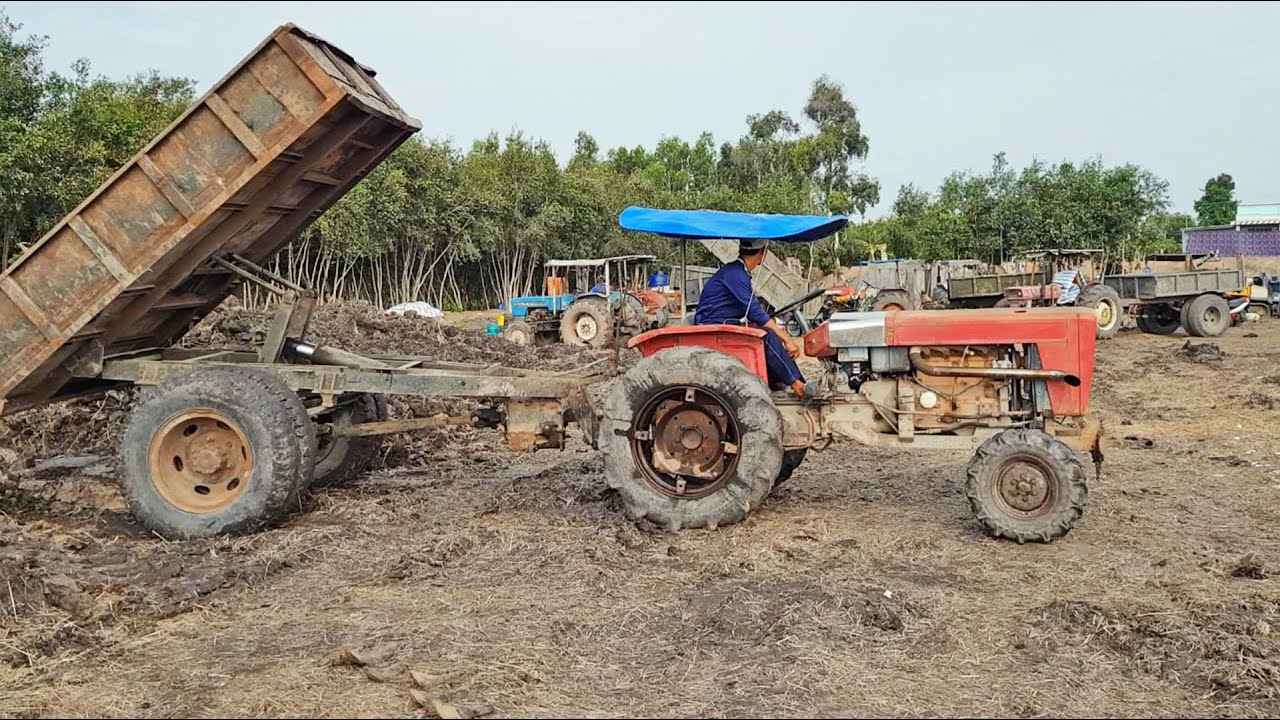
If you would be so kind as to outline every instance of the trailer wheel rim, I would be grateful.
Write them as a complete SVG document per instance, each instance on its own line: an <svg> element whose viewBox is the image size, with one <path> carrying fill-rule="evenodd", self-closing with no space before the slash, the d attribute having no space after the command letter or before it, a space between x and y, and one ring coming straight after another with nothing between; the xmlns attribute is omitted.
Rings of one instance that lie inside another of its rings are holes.
<svg viewBox="0 0 1280 720"><path fill-rule="evenodd" d="M635 414L632 425L632 454L647 483L661 494L678 499L693 500L709 496L723 488L734 476L738 462L739 427L729 406L719 395L704 388L692 386L674 386L654 395ZM668 463L660 469L658 459L660 453L666 457ZM680 465L685 472L671 472L671 463Z"/></svg>
<svg viewBox="0 0 1280 720"><path fill-rule="evenodd" d="M184 512L202 514L217 512L235 503L245 492L251 481L254 467L254 456L245 432L234 420L213 409L201 408L179 413L163 424L153 436L148 453L151 480L156 490L167 502Z"/></svg>
<svg viewBox="0 0 1280 720"><path fill-rule="evenodd" d="M585 314L578 318L575 324L575 331L580 339L587 341L594 339L598 331L598 327L594 318L589 315Z"/></svg>
<svg viewBox="0 0 1280 720"><path fill-rule="evenodd" d="M1222 318L1222 314L1219 308L1209 304L1202 313L1202 317L1205 323L1212 325L1219 323Z"/></svg>
<svg viewBox="0 0 1280 720"><path fill-rule="evenodd" d="M1014 516L1033 517L1045 514L1052 508L1055 497L1052 470L1039 459L1031 456L1019 455L1008 459L998 467L995 476L995 496L1003 510Z"/></svg>

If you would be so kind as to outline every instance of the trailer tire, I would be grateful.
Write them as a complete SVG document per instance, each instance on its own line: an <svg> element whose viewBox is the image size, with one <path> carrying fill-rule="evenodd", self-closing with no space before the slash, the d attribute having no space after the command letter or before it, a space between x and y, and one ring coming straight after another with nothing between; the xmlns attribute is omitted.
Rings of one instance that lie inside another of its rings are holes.
<svg viewBox="0 0 1280 720"><path fill-rule="evenodd" d="M1182 324L1190 335L1198 337L1217 337L1223 334L1229 326L1231 321L1227 301L1220 296L1211 294L1204 294L1196 297L1184 305L1182 316Z"/></svg>
<svg viewBox="0 0 1280 720"><path fill-rule="evenodd" d="M1087 498L1087 482L1084 468L1076 454L1061 441L1040 430L1016 428L1004 431L984 442L978 449L968 466L966 493L975 516L987 532L994 537L1011 539L1021 544L1028 541L1049 542L1067 534L1084 512Z"/></svg>
<svg viewBox="0 0 1280 720"><path fill-rule="evenodd" d="M535 344L535 335L530 325L526 322L519 320L512 320L504 323L502 334L503 338L512 343L517 345L528 346Z"/></svg>
<svg viewBox="0 0 1280 720"><path fill-rule="evenodd" d="M1108 339L1114 337L1119 332L1122 322L1122 311L1118 292L1108 286L1100 284L1091 284L1082 291L1079 298L1079 304L1094 309L1097 314L1098 325L1096 339Z"/></svg>
<svg viewBox="0 0 1280 720"><path fill-rule="evenodd" d="M706 348L677 346L640 360L607 395L598 435L608 484L619 492L631 517L646 519L671 532L686 528L715 528L742 521L770 492L783 467L782 419L764 382L735 357ZM662 443L685 460L706 467L722 461L723 472L714 479L702 479L659 471L656 450ZM670 441L700 441L696 447L682 450ZM734 443L737 452L724 452L724 443ZM633 429L651 434L636 439ZM691 437L689 428L699 428Z"/></svg>
<svg viewBox="0 0 1280 720"><path fill-rule="evenodd" d="M614 317L607 301L602 298L591 297L574 301L562 317L560 324L560 338L566 345L578 346L603 347L612 340L614 333Z"/></svg>
<svg viewBox="0 0 1280 720"><path fill-rule="evenodd" d="M1136 325L1141 332L1149 334L1168 335L1173 334L1181 325L1181 313L1168 305L1156 304L1141 307L1136 316Z"/></svg>
<svg viewBox="0 0 1280 720"><path fill-rule="evenodd" d="M120 444L124 496L134 516L146 527L168 539L186 539L253 532L273 526L299 504L312 480L316 454L316 432L301 400L282 379L266 371L243 368L198 369L168 379L148 390L134 409Z"/></svg>
<svg viewBox="0 0 1280 720"><path fill-rule="evenodd" d="M808 452L808 448L801 448L799 449L792 449L784 451L781 468L777 477L774 483L774 487L776 488L789 480L793 473L803 462Z"/></svg>
<svg viewBox="0 0 1280 720"><path fill-rule="evenodd" d="M316 460L312 487L342 486L349 483L368 469L378 452L379 440L377 436L318 436ZM385 420L389 418L388 406L380 396L366 393L358 396L350 403L332 412L332 425L338 426Z"/></svg>

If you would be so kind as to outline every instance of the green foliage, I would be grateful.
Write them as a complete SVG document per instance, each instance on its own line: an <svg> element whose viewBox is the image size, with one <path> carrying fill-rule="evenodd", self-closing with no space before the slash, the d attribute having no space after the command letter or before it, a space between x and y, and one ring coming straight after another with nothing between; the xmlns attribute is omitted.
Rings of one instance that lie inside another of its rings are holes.
<svg viewBox="0 0 1280 720"><path fill-rule="evenodd" d="M188 106L194 98L192 80L163 77L152 71L119 81L92 75L87 61L77 61L70 76L45 71L40 56L46 41L42 38L18 39L19 26L0 13L0 138L0 256L5 260L40 236L129 159Z"/></svg>
<svg viewBox="0 0 1280 720"><path fill-rule="evenodd" d="M1168 205L1167 182L1134 165L1107 167L1098 158L1081 164L1066 162L1052 165L1037 161L1020 171L1013 170L1002 153L995 156L989 173L952 173L933 194L910 185L901 188L890 218L857 229L859 241L875 238L888 243L894 256L929 259L972 258L998 263L1019 252L1042 247L1101 249L1127 257L1170 247L1173 221L1164 213Z"/></svg>
<svg viewBox="0 0 1280 720"><path fill-rule="evenodd" d="M1207 181L1205 185L1203 195L1194 205L1200 226L1207 226L1226 225L1234 222L1237 210L1238 203L1234 195L1235 183L1231 175L1223 173Z"/></svg>

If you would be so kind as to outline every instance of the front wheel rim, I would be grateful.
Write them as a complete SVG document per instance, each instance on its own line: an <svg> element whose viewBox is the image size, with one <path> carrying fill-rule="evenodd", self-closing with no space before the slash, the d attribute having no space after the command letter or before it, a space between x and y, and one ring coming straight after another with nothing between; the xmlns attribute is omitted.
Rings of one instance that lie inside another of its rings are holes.
<svg viewBox="0 0 1280 720"><path fill-rule="evenodd" d="M1007 460L998 467L992 478L992 492L1001 510L1011 516L1025 518L1036 518L1049 514L1056 500L1056 492L1051 468L1037 458L1029 456L1017 456Z"/></svg>

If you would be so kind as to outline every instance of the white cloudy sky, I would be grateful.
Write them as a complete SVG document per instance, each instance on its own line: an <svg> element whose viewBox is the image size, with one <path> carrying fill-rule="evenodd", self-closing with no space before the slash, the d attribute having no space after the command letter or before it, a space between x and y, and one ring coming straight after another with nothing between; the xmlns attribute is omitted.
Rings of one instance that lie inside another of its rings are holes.
<svg viewBox="0 0 1280 720"><path fill-rule="evenodd" d="M85 56L99 72L119 76L150 68L195 79L202 93L279 24L291 21L335 43L378 71L383 84L424 126L423 134L468 142L493 130L519 129L547 140L565 157L578 130L589 130L603 146L653 144L664 134L690 138L707 129L721 142L740 136L746 114L780 108L799 116L811 81L824 72L841 82L858 107L872 146L866 170L881 181L883 201L870 215L886 212L901 183L912 182L932 188L952 169L986 169L994 152L1005 150L1013 162L1101 157L1108 163L1138 162L1169 180L1175 209L1189 211L1206 178L1223 171L1234 175L1242 202L1280 202L1280 4L1266 3L717 3L329 3L315 2L193 3L33 3L0 1L0 6L28 32L50 36L48 58L57 69Z"/></svg>

